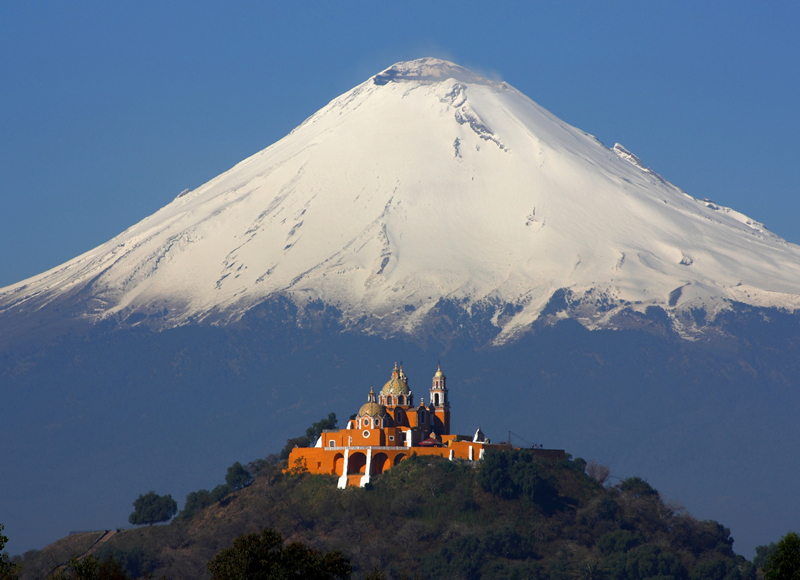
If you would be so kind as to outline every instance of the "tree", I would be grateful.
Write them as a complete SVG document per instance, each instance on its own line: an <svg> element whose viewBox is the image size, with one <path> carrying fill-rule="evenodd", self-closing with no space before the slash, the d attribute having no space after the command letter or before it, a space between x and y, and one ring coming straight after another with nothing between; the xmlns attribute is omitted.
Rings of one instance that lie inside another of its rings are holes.
<svg viewBox="0 0 800 580"><path fill-rule="evenodd" d="M604 464L599 464L593 459L588 462L585 470L588 476L594 479L602 485L607 481L610 476L610 468Z"/></svg>
<svg viewBox="0 0 800 580"><path fill-rule="evenodd" d="M325 429L336 429L338 421L335 413L331 412L326 419L324 418L318 422L311 425L306 432L306 437L312 445L316 444L317 440Z"/></svg>
<svg viewBox="0 0 800 580"><path fill-rule="evenodd" d="M310 443L308 438L304 435L299 437L295 438L288 439L286 445L281 451L279 455L280 459L284 461L288 459L291 452L295 447L309 447Z"/></svg>
<svg viewBox="0 0 800 580"><path fill-rule="evenodd" d="M183 510L182 510L178 516L179 519L189 519L196 513L214 503L215 503L211 492L205 489L203 489L187 494Z"/></svg>
<svg viewBox="0 0 800 580"><path fill-rule="evenodd" d="M770 544L765 546L756 546L756 555L752 562L755 566L759 568L763 568L766 564L769 559L777 550L777 544L774 542L770 542Z"/></svg>
<svg viewBox="0 0 800 580"><path fill-rule="evenodd" d="M649 485L649 483L639 477L630 477L620 482L618 486L621 491L628 492L636 498L643 497L660 497L659 492Z"/></svg>
<svg viewBox="0 0 800 580"><path fill-rule="evenodd" d="M789 532L778 542L776 551L771 554L767 561L763 571L765 580L800 580L800 536L794 532Z"/></svg>
<svg viewBox="0 0 800 580"><path fill-rule="evenodd" d="M315 445L323 430L328 429L335 429L337 425L336 413L329 413L328 417L321 420L313 424L306 430L306 434L299 437L288 439L286 444L278 456L282 460L287 460L292 450L296 447L307 447Z"/></svg>
<svg viewBox="0 0 800 580"><path fill-rule="evenodd" d="M233 490L238 490L248 486L253 482L253 476L242 466L240 462L235 462L232 466L228 468L226 476L226 484Z"/></svg>
<svg viewBox="0 0 800 580"><path fill-rule="evenodd" d="M129 515L129 522L134 525L152 524L167 521L177 513L177 503L170 495L160 496L151 490L146 495L140 495L138 499L133 502L134 512Z"/></svg>
<svg viewBox="0 0 800 580"><path fill-rule="evenodd" d="M227 484L220 484L211 491L203 489L187 494L184 507L178 516L179 519L183 520L192 518L195 514L207 507L216 503L220 502L234 490Z"/></svg>
<svg viewBox="0 0 800 580"><path fill-rule="evenodd" d="M255 477L265 478L267 483L271 485L280 478L282 471L279 465L280 459L279 455L273 453L262 459L258 459L251 462L245 468Z"/></svg>
<svg viewBox="0 0 800 580"><path fill-rule="evenodd" d="M19 568L17 565L9 561L8 554L4 552L5 546L8 541L8 537L4 536L2 532L4 528L4 524L0 524L0 580L12 580L16 579Z"/></svg>
<svg viewBox="0 0 800 580"><path fill-rule="evenodd" d="M285 545L283 535L272 529L266 528L259 534L254 533L237 537L232 547L220 551L208 564L208 570L214 580L282 580L288 578L302 578L308 580L347 580L352 570L348 559L340 552L320 553L298 542Z"/></svg>

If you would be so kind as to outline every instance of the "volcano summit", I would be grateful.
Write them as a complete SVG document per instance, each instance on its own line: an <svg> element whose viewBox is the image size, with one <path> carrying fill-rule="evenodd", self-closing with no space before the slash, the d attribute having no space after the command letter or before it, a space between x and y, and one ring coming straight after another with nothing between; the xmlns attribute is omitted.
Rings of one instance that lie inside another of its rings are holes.
<svg viewBox="0 0 800 580"><path fill-rule="evenodd" d="M393 65L325 106L286 137L195 190L182 193L167 206L106 243L50 271L0 291L0 312L45 315L48 305L81 320L141 323L162 328L203 321L218 323L235 320L255 305L282 295L299 307L320 302L337 308L344 326L385 336L420 332L436 315L444 300L472 317L480 312L496 345L518 336L559 303L559 317L572 317L588 328L625 328L634 314L654 305L668 310L674 328L685 337L703 334L703 323L734 302L794 310L800 306L800 248L767 231L761 224L729 208L693 198L642 165L637 157L618 144L609 149L591 136L557 119L507 83L491 81L447 61L428 58Z"/></svg>

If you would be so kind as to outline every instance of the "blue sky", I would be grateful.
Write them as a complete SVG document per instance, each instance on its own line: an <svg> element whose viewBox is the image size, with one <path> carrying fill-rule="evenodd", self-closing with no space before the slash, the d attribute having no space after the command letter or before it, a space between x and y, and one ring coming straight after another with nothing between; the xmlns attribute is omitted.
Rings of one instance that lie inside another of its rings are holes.
<svg viewBox="0 0 800 580"><path fill-rule="evenodd" d="M798 3L598 2L404 2L400 3L134 2L27 2L0 3L0 286L11 284L57 265L104 242L162 206L185 188L194 188L275 141L336 96L397 61L435 55L507 81L564 120L592 134L609 146L619 141L660 174L689 193L742 211L793 243L800 243L800 177L797 173L800 89L800 9Z"/></svg>

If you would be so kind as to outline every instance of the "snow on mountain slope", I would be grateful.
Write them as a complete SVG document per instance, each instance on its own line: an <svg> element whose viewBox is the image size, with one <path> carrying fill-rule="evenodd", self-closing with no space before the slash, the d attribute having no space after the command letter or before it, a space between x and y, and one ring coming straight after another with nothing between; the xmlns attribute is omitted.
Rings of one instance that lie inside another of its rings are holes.
<svg viewBox="0 0 800 580"><path fill-rule="evenodd" d="M490 81L451 63L432 58L396 64L331 102L284 138L195 190L180 195L168 205L106 243L54 269L0 291L0 310L34 311L65 296L80 294L85 316L97 319L168 310L164 322L172 327L192 320L236 318L250 306L281 293L301 304L317 299L340 308L348 322L360 321L365 330L411 332L441 298L455 299L468 310L476 303L493 305L501 341L532 324L557 289L566 288L585 304L575 314L588 327L611 325L615 311L660 305L669 310L697 307L720 309L730 300L794 309L800 307L800 249L766 230L762 225L733 210L693 198L648 169L620 144L610 150L591 136L558 119L506 83ZM516 306L514 316L499 316L508 302ZM611 307L593 309L594 301Z"/></svg>

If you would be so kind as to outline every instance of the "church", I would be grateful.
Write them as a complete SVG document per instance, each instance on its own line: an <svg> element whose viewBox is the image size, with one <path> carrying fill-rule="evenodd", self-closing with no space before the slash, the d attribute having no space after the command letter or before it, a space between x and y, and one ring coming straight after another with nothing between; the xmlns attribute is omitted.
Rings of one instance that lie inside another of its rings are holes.
<svg viewBox="0 0 800 580"><path fill-rule="evenodd" d="M428 405L421 396L417 406L402 366L395 364L391 377L377 395L371 387L366 402L342 430L324 430L314 447L293 449L289 457L289 470L302 469L314 474L329 474L339 476L338 487L343 489L349 486L364 486L374 478L412 455L431 455L475 461L482 459L487 446L510 449L507 443L491 444L478 428L473 436L451 434L450 404L446 378L439 366L432 379Z"/></svg>

